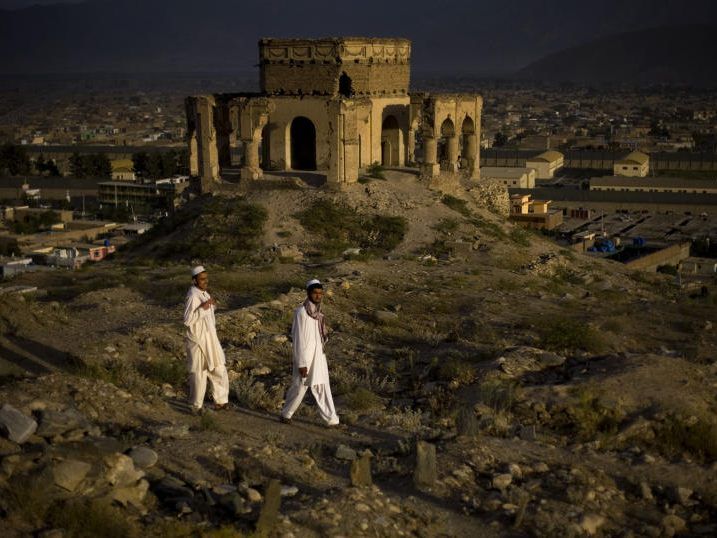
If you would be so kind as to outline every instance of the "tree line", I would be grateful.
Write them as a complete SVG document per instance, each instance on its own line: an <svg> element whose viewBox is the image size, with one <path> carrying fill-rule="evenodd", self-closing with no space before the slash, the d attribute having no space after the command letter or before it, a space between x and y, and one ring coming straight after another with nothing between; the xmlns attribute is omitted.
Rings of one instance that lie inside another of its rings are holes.
<svg viewBox="0 0 717 538"><path fill-rule="evenodd" d="M140 152L132 155L133 168L137 177L145 179L158 179L188 173L188 154L186 150L171 150L160 152ZM25 148L19 145L7 143L0 147L0 175L19 176L39 175L52 176L58 176L62 175L54 159L47 158L40 154L33 162ZM112 164L109 158L103 154L82 154L75 152L69 157L69 176L83 178L111 179L112 175Z"/></svg>
<svg viewBox="0 0 717 538"><path fill-rule="evenodd" d="M149 154L145 152L136 153L132 155L133 168L137 177L149 179L158 179L170 177L180 174L187 174L188 170L188 155L186 150L171 150L163 152L158 152Z"/></svg>

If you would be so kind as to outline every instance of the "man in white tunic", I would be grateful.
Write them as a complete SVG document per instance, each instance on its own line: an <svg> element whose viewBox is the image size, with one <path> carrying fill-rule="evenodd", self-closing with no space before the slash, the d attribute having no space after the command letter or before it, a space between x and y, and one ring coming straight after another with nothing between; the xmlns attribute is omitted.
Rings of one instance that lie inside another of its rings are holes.
<svg viewBox="0 0 717 538"><path fill-rule="evenodd" d="M300 405L309 387L318 405L320 416L329 427L339 425L339 418L335 410L330 387L327 361L323 348L327 336L324 315L321 311L321 302L323 295L323 286L319 280L314 279L307 282L307 300L295 310L292 328L293 352L293 370L292 383L286 394L286 401L280 416L281 422L290 423L293 415Z"/></svg>
<svg viewBox="0 0 717 538"><path fill-rule="evenodd" d="M229 382L225 362L225 357L216 332L214 311L216 302L207 291L208 285L208 276L204 266L196 266L191 271L193 284L185 296L184 325L186 326L185 343L188 359L189 381L189 398L194 412L202 410L208 379L212 386L212 394L216 409L220 410L228 407Z"/></svg>

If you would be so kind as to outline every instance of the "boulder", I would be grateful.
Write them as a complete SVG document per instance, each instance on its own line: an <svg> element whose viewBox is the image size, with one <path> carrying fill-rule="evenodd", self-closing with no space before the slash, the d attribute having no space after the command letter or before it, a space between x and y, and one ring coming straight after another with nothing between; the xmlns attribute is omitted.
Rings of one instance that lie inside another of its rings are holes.
<svg viewBox="0 0 717 538"><path fill-rule="evenodd" d="M503 352L502 356L496 360L496 364L499 370L510 377L519 377L530 372L537 372L548 368L562 365L567 358L557 354L528 346L519 346L517 347L509 348Z"/></svg>
<svg viewBox="0 0 717 538"><path fill-rule="evenodd" d="M158 456L155 451L147 447L135 447L128 454L135 466L144 469L150 468L156 464L158 460Z"/></svg>
<svg viewBox="0 0 717 538"><path fill-rule="evenodd" d="M685 520L674 514L670 514L663 517L662 522L663 531L665 535L669 536L673 536L682 532L685 531L687 526Z"/></svg>
<svg viewBox="0 0 717 538"><path fill-rule="evenodd" d="M459 411L456 420L456 426L458 434L464 436L473 437L479 434L480 427L474 409L471 407L462 407Z"/></svg>
<svg viewBox="0 0 717 538"><path fill-rule="evenodd" d="M416 467L414 473L414 481L417 486L432 486L437 479L437 474L436 451L435 445L422 441L418 441L416 447Z"/></svg>
<svg viewBox="0 0 717 538"><path fill-rule="evenodd" d="M0 429L4 431L10 440L18 444L24 444L36 431L38 426L36 421L23 413L9 404L5 404L0 410Z"/></svg>
<svg viewBox="0 0 717 538"><path fill-rule="evenodd" d="M152 488L155 494L159 497L165 500L193 498L194 494L193 490L187 486L185 482L173 476L166 476L158 482L153 484Z"/></svg>
<svg viewBox="0 0 717 538"><path fill-rule="evenodd" d="M230 492L220 497L219 502L222 507L230 513L236 516L240 516L251 512L251 508L247 507L244 499L236 492Z"/></svg>
<svg viewBox="0 0 717 538"><path fill-rule="evenodd" d="M63 411L44 410L41 414L40 421L37 431L37 435L47 438L63 435L73 430L79 430L85 432L89 430L91 426L89 422L80 412L71 408Z"/></svg>
<svg viewBox="0 0 717 538"><path fill-rule="evenodd" d="M56 485L70 492L74 492L77 487L86 477L92 467L89 463L76 460L67 460L58 463L52 467L52 472L53 480Z"/></svg>
<svg viewBox="0 0 717 538"><path fill-rule="evenodd" d="M384 310L378 310L380 311L375 311L373 315L374 319L377 323L385 325L393 323L397 321L399 317L395 312Z"/></svg>
<svg viewBox="0 0 717 538"><path fill-rule="evenodd" d="M357 454L355 450L345 445L341 444L337 448L335 454L335 458L342 460L352 461L357 459Z"/></svg>
<svg viewBox="0 0 717 538"><path fill-rule="evenodd" d="M280 504L281 504L281 486L278 480L274 479L270 481L265 493L265 499L256 526L256 535L259 537L268 537L276 525L278 520Z"/></svg>
<svg viewBox="0 0 717 538"><path fill-rule="evenodd" d="M512 483L513 477L510 473L506 473L500 474L494 476L491 483L492 487L499 490L503 491Z"/></svg>
<svg viewBox="0 0 717 538"><path fill-rule="evenodd" d="M133 460L129 456L122 454L113 454L106 457L104 461L108 468L105 478L111 485L119 488L136 484L144 476L144 472L135 469Z"/></svg>
<svg viewBox="0 0 717 538"><path fill-rule="evenodd" d="M605 521L605 517L597 514L584 514L581 519L580 524L580 528L587 534L591 536L597 534L600 528L604 525Z"/></svg>
<svg viewBox="0 0 717 538"><path fill-rule="evenodd" d="M359 459L355 459L351 464L350 475L352 485L356 487L369 487L373 485L371 474L371 466L370 462L371 454L369 451L365 451Z"/></svg>
<svg viewBox="0 0 717 538"><path fill-rule="evenodd" d="M124 506L131 505L143 511L144 510L143 503L150 485L147 480L142 479L134 485L115 488L110 494L112 499Z"/></svg>

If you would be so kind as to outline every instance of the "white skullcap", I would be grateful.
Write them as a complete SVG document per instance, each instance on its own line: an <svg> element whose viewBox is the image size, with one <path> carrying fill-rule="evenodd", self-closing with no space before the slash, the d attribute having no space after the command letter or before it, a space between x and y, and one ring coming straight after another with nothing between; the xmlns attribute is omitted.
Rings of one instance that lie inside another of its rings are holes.
<svg viewBox="0 0 717 538"><path fill-rule="evenodd" d="M198 265L193 268L191 272L192 277L194 277L201 273L205 272L206 270L203 265Z"/></svg>
<svg viewBox="0 0 717 538"><path fill-rule="evenodd" d="M321 286L323 284L317 279L312 279L306 282L306 289L314 285L317 285Z"/></svg>

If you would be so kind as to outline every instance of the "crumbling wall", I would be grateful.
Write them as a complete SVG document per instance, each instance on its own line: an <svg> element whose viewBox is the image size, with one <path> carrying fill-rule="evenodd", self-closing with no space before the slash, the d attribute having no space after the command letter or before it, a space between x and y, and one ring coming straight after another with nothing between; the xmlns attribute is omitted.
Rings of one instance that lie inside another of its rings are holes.
<svg viewBox="0 0 717 538"><path fill-rule="evenodd" d="M314 95L335 96L339 94L339 78L345 73L351 80L351 93L345 97L376 95L406 95L409 89L410 77L410 41L404 39L331 38L318 40L300 39L263 39L259 42L261 91L269 95Z"/></svg>
<svg viewBox="0 0 717 538"><path fill-rule="evenodd" d="M501 183L496 181L489 180L487 181L480 181L470 188L469 192L476 202L478 204L498 214L507 218L510 212L510 200L507 187Z"/></svg>

